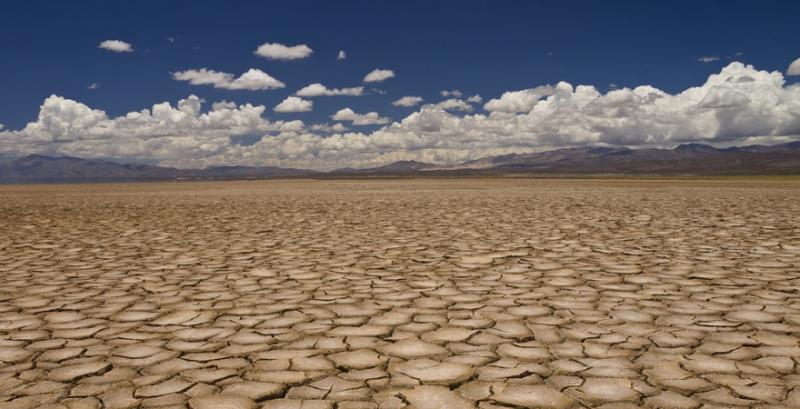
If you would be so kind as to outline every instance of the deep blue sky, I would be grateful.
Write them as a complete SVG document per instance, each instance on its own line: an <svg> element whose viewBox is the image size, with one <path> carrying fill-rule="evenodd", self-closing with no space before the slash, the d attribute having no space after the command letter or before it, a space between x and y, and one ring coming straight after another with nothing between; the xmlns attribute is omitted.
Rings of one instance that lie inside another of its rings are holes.
<svg viewBox="0 0 800 409"><path fill-rule="evenodd" d="M0 18L0 122L15 130L34 119L43 100L53 93L102 109L114 116L195 94L211 102L222 100L262 104L270 108L298 89L315 81L331 87L358 86L365 74L375 68L394 69L397 77L376 85L388 94L353 98L342 97L316 98L314 112L303 114L268 114L270 118L325 122L334 111L348 105L358 112L375 111L398 120L414 109L391 107L390 102L404 95L419 95L429 102L439 101L438 91L455 88L490 99L500 93L563 80L576 84L592 84L605 91L611 82L623 87L649 84L672 93L700 83L730 61L729 56L763 69L784 71L789 63L800 55L800 1L752 2L625 2L419 1L385 2L381 1L209 2L196 1L100 2L17 1L4 3ZM287 84L286 89L263 91L228 91L171 80L170 72L201 67L238 74L250 68L258 68ZM252 54L264 42L309 45L314 51L311 58L285 62L268 60ZM132 43L134 53L114 53L96 48L99 42L111 38ZM698 57L718 55L721 60L704 65ZM348 52L346 61L335 61L339 48ZM86 89L93 82L102 84L97 90Z"/></svg>

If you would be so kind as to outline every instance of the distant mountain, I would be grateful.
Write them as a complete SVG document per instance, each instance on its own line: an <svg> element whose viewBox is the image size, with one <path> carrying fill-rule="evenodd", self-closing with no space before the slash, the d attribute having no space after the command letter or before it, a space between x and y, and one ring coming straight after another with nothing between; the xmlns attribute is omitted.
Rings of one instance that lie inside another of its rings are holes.
<svg viewBox="0 0 800 409"><path fill-rule="evenodd" d="M332 172L334 174L346 174L350 173L355 174L389 174L412 173L429 170L435 170L440 168L436 165L415 161L399 161L378 167L357 169L349 168L338 169Z"/></svg>
<svg viewBox="0 0 800 409"><path fill-rule="evenodd" d="M87 159L65 156L29 155L18 159L0 162L0 183L19 183L88 182L99 182L192 179L230 179L284 177L310 175L317 172L305 170L270 167L255 167L237 166L211 167L203 169L185 169L137 164L120 164L110 161L95 159Z"/></svg>
<svg viewBox="0 0 800 409"><path fill-rule="evenodd" d="M345 168L329 172L317 172L308 170L274 167L217 166L200 169L185 169L137 164L121 164L104 160L32 155L12 160L0 161L0 183L100 182L193 179L240 179L302 177L368 177L435 175L444 176L523 173L532 174L653 174L676 175L800 174L800 141L770 146L757 145L721 148L695 143L682 144L672 149L591 147L566 148L541 152L488 157L448 166L443 166L414 161L401 161L374 168L360 169Z"/></svg>
<svg viewBox="0 0 800 409"><path fill-rule="evenodd" d="M647 148L641 149L594 147L569 148L526 154L514 154L484 158L449 167L450 170L477 170L501 172L542 173L569 173L584 174L588 173L609 174L782 174L800 174L800 142L793 142L785 144L772 146L756 145L722 149L702 144L693 143L680 145L673 149L661 149Z"/></svg>

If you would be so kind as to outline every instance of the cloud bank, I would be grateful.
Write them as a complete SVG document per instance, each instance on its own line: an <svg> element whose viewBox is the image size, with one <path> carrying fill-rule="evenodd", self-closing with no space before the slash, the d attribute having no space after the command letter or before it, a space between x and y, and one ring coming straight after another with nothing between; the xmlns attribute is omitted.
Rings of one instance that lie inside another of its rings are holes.
<svg viewBox="0 0 800 409"><path fill-rule="evenodd" d="M166 102L113 118L103 111L63 97L50 96L42 105L37 119L21 129L0 131L0 151L19 154L41 153L155 162L170 166L197 167L221 164L267 165L329 169L347 166L375 166L399 160L417 160L436 163L450 163L492 155L583 145L646 146L672 146L687 142L724 144L777 143L800 138L800 85L787 85L782 73L759 70L735 61L709 77L703 84L672 95L649 85L602 92L590 85L574 85L564 82L505 93L486 102L483 111L468 114L437 104L424 105L401 120L392 123L376 112L360 114L346 107L332 115L332 120L349 122L356 126L368 124L387 124L371 132L354 132L321 124L307 125L300 121L275 121L265 118L265 106L224 102L213 104L210 110L204 110L202 100L193 95L173 105ZM251 145L232 144L231 138L238 135L264 135L259 141Z"/></svg>

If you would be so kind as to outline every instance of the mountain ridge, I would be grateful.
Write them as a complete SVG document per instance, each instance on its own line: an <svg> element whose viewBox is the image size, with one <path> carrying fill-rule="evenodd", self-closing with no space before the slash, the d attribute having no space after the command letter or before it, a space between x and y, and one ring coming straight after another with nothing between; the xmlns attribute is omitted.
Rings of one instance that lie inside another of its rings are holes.
<svg viewBox="0 0 800 409"><path fill-rule="evenodd" d="M236 179L303 176L318 173L310 170L274 167L226 166L214 166L201 169L183 169L145 164L119 163L102 159L90 159L68 156L52 156L37 154L32 154L17 159L0 162L0 183L32 183L41 182L46 183L69 182L112 182L199 179L197 180L216 179Z"/></svg>
<svg viewBox="0 0 800 409"><path fill-rule="evenodd" d="M303 169L261 166L222 165L196 169L183 169L154 165L114 162L109 160L35 154L0 162L0 183L110 182L172 180L255 179L270 178L387 176L500 174L507 173L556 174L690 174L696 175L753 174L800 174L800 140L778 145L755 145L720 148L698 143L687 143L671 148L640 148L592 146L565 148L539 152L490 156L453 165L438 165L411 160L399 161L376 167L360 169L345 168L324 172Z"/></svg>

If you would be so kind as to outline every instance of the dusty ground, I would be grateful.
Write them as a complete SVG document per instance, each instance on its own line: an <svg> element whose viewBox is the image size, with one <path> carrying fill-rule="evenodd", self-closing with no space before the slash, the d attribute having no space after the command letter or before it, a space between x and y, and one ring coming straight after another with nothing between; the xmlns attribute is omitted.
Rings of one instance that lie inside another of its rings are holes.
<svg viewBox="0 0 800 409"><path fill-rule="evenodd" d="M671 408L800 407L800 181L636 181L426 180L422 181L299 181L0 187L0 408L334 408Z"/></svg>

